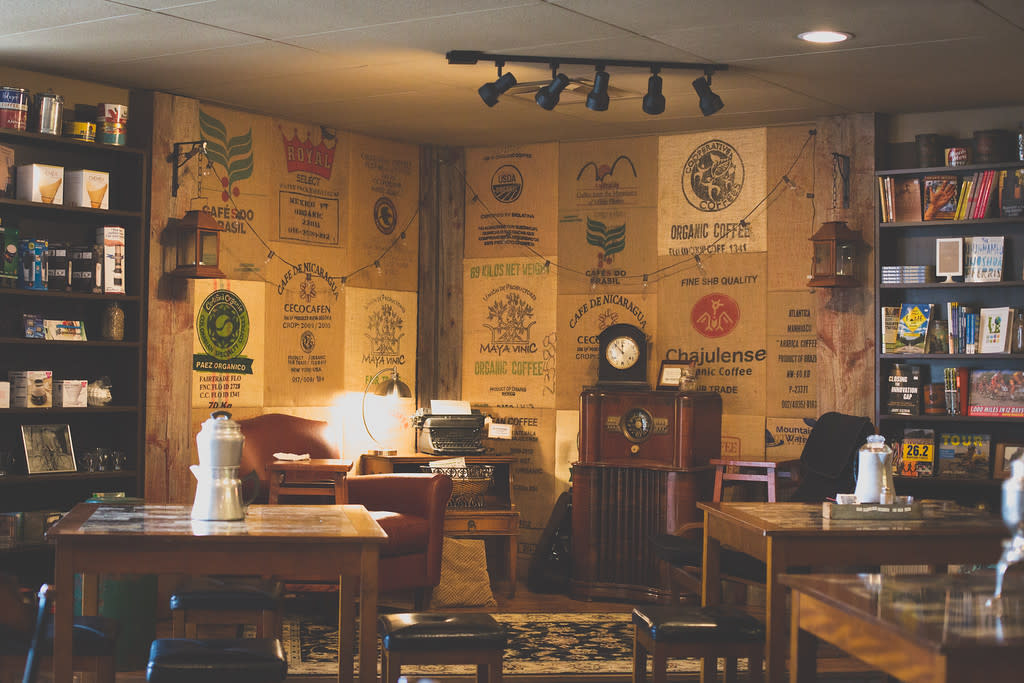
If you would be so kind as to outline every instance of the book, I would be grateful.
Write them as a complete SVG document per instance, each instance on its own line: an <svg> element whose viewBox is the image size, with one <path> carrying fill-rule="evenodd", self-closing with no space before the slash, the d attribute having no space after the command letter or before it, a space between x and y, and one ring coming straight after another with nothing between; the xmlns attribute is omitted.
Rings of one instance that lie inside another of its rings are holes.
<svg viewBox="0 0 1024 683"><path fill-rule="evenodd" d="M1002 307L991 307L981 308L979 312L981 325L979 353L1009 353L1010 333L1013 323L1014 309L1008 306Z"/></svg>
<svg viewBox="0 0 1024 683"><path fill-rule="evenodd" d="M970 373L968 396L968 415L973 416L998 417L1024 417L1024 370L1002 369L998 370L984 369L972 369Z"/></svg>
<svg viewBox="0 0 1024 683"><path fill-rule="evenodd" d="M1024 168L1000 171L999 190L999 209L1001 217L1015 217L1024 216Z"/></svg>
<svg viewBox="0 0 1024 683"><path fill-rule="evenodd" d="M1004 236L981 236L965 237L964 282L997 282L1002 280Z"/></svg>
<svg viewBox="0 0 1024 683"><path fill-rule="evenodd" d="M904 430L903 440L900 442L899 465L898 471L894 462L894 474L911 477L922 477L933 476L935 472L936 451L934 430L921 428L909 428Z"/></svg>
<svg viewBox="0 0 1024 683"><path fill-rule="evenodd" d="M948 329L948 323L946 320L934 319L931 323L928 334L926 346L926 353L948 353L949 338Z"/></svg>
<svg viewBox="0 0 1024 683"><path fill-rule="evenodd" d="M883 353L895 353L899 347L897 336L900 308L899 306L883 306L881 309L880 319L881 323L881 344Z"/></svg>
<svg viewBox="0 0 1024 683"><path fill-rule="evenodd" d="M954 175L930 175L923 178L923 220L930 220L953 219L955 214L958 197L958 177Z"/></svg>
<svg viewBox="0 0 1024 683"><path fill-rule="evenodd" d="M879 202L881 217L881 222L891 222L891 217L888 210L888 206L886 198L886 178L882 177L878 177L879 195Z"/></svg>
<svg viewBox="0 0 1024 683"><path fill-rule="evenodd" d="M893 363L887 376L887 413L891 415L898 415L915 416L921 414L921 366L899 363Z"/></svg>
<svg viewBox="0 0 1024 683"><path fill-rule="evenodd" d="M987 434L955 432L951 433L940 433L938 444L938 472L941 477L983 479L988 478L991 446L991 435Z"/></svg>
<svg viewBox="0 0 1024 683"><path fill-rule="evenodd" d="M946 399L947 413L951 415L966 415L968 410L968 399L969 367L947 367L943 369L944 375L944 384Z"/></svg>
<svg viewBox="0 0 1024 683"><path fill-rule="evenodd" d="M894 213L893 220L899 222L922 221L921 189L919 178L901 178L895 181L894 191L893 208Z"/></svg>
<svg viewBox="0 0 1024 683"><path fill-rule="evenodd" d="M900 309L900 314L898 322L897 333L898 352L905 353L925 353L927 338L934 305L930 304L902 303Z"/></svg>

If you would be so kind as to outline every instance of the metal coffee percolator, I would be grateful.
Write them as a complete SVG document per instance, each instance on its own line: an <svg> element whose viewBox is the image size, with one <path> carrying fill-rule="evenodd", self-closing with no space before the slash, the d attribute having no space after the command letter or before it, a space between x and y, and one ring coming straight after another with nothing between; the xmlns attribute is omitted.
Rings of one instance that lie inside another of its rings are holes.
<svg viewBox="0 0 1024 683"><path fill-rule="evenodd" d="M242 520L245 516L241 493L241 482L239 474L244 437L237 422L232 420L229 412L216 410L203 424L196 438L200 464L189 467L197 480L197 489L190 518L197 520L219 521Z"/></svg>

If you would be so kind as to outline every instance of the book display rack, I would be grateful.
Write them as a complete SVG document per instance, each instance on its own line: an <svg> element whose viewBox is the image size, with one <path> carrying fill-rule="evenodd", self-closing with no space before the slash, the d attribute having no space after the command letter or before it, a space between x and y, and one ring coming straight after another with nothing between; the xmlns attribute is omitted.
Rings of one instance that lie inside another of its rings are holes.
<svg viewBox="0 0 1024 683"><path fill-rule="evenodd" d="M953 499L969 504L983 504L998 511L1000 472L993 471L997 453L1005 451L1005 444L1019 443L1024 424L1024 353L1012 342L1014 321L1024 309L1024 220L1014 196L1024 161L946 167L897 169L877 171L878 201L875 242L878 256L876 279L876 343L875 424L908 460L896 477L898 494ZM918 441L931 434L935 448L924 448ZM924 278L893 275L912 271L925 274ZM949 254L960 240L963 244L963 254ZM992 189L977 192L979 182ZM973 210L965 202L975 199ZM910 445L903 454L902 441Z"/></svg>

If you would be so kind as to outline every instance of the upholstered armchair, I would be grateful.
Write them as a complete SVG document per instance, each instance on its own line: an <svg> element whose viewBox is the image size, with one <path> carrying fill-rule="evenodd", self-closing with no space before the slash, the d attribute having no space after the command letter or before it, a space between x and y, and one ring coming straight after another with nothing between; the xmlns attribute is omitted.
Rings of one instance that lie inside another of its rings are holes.
<svg viewBox="0 0 1024 683"><path fill-rule="evenodd" d="M423 607L428 590L438 585L440 579L444 521L445 512L452 492L452 481L447 475L424 473L375 474L348 477L349 503L364 505L388 535L388 541L381 549L379 564L379 587L381 592L413 590L417 609ZM256 472L265 492L268 488L267 464L272 461L274 452L309 453L311 458L339 459L339 450L325 438L326 422L282 414L271 413L239 421L244 440L240 475Z"/></svg>

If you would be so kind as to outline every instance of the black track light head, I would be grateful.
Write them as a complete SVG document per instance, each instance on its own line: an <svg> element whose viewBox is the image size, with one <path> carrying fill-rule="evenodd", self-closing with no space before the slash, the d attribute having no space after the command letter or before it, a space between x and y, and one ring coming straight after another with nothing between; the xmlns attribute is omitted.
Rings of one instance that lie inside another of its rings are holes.
<svg viewBox="0 0 1024 683"><path fill-rule="evenodd" d="M586 105L588 109L595 111L607 111L609 104L609 97L608 93L609 75L603 67L599 67L595 74L593 87L586 99Z"/></svg>
<svg viewBox="0 0 1024 683"><path fill-rule="evenodd" d="M552 110L559 102L561 91L567 87L570 81L568 77L563 74L559 73L554 75L552 81L546 86L538 91L535 97L537 104L546 110Z"/></svg>
<svg viewBox="0 0 1024 683"><path fill-rule="evenodd" d="M642 104L642 110L649 115L658 115L664 112L665 108L665 99L662 93L662 80L655 70L649 79L648 86L648 93L643 97Z"/></svg>
<svg viewBox="0 0 1024 683"><path fill-rule="evenodd" d="M701 111L704 116L709 116L717 112L723 108L724 104L721 97L711 91L711 73L707 72L705 76L696 78L692 84L699 97L699 106Z"/></svg>
<svg viewBox="0 0 1024 683"><path fill-rule="evenodd" d="M505 73L493 82L487 83L482 86L478 89L478 93L483 101L487 106L492 107L497 103L499 96L503 94L517 83L513 74L509 73Z"/></svg>

